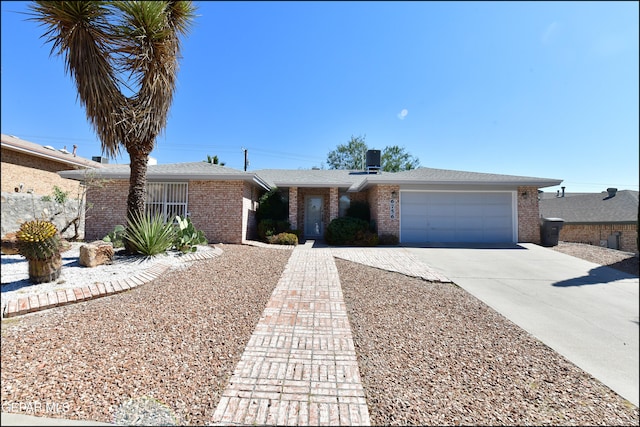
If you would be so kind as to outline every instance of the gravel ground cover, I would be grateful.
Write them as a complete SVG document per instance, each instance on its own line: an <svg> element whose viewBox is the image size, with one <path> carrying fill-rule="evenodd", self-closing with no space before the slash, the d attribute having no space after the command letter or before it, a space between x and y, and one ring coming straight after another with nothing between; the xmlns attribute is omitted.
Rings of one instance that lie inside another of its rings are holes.
<svg viewBox="0 0 640 427"><path fill-rule="evenodd" d="M2 321L1 360L1 397L3 410L31 415L73 419L85 419L134 425L209 424L220 397L283 271L291 251L222 244L223 254L213 259L200 261L185 269L173 271L151 283L122 294ZM37 401L41 407L23 406ZM44 412L45 405L55 410Z"/></svg>
<svg viewBox="0 0 640 427"><path fill-rule="evenodd" d="M639 257L632 253L615 250L587 244L564 242L560 241L558 245L551 249L598 264L607 266L630 274L639 275Z"/></svg>
<svg viewBox="0 0 640 427"><path fill-rule="evenodd" d="M339 272L372 424L383 425L639 425L639 409L480 301L455 285L434 283L337 259L336 263Z"/></svg>

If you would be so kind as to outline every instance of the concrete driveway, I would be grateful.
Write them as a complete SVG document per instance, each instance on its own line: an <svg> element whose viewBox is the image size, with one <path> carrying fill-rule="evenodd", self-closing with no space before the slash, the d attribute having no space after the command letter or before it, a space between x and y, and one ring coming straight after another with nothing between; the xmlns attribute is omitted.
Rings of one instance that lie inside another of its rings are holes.
<svg viewBox="0 0 640 427"><path fill-rule="evenodd" d="M405 247L411 254L493 308L637 406L639 402L639 283L638 277L592 263L533 244L514 244L492 247Z"/></svg>

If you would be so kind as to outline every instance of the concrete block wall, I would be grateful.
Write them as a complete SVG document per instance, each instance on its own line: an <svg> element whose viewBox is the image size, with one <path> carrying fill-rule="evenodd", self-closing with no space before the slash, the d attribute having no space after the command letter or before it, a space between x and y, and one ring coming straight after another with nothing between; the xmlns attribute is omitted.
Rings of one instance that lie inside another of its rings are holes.
<svg viewBox="0 0 640 427"><path fill-rule="evenodd" d="M540 244L541 240L540 233L540 218L538 196L538 187L522 186L517 188L517 207L518 231L517 242L523 242Z"/></svg>
<svg viewBox="0 0 640 427"><path fill-rule="evenodd" d="M601 240L607 240L609 236L615 233L620 233L620 245L619 250L638 253L637 242L637 224L569 224L565 223L560 231L559 240L561 241L577 243L584 243L599 246Z"/></svg>

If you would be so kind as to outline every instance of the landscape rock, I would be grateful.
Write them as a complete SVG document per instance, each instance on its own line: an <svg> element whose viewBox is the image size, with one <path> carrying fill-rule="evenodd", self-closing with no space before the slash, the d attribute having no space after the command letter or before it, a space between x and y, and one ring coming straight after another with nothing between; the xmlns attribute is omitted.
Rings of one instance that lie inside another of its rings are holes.
<svg viewBox="0 0 640 427"><path fill-rule="evenodd" d="M111 264L114 256L114 250L111 243L102 241L96 241L81 246L79 260L80 265L88 267L95 267L104 264Z"/></svg>
<svg viewBox="0 0 640 427"><path fill-rule="evenodd" d="M17 232L10 232L5 235L2 239L1 246L1 253L9 255L14 255L19 253L18 247Z"/></svg>

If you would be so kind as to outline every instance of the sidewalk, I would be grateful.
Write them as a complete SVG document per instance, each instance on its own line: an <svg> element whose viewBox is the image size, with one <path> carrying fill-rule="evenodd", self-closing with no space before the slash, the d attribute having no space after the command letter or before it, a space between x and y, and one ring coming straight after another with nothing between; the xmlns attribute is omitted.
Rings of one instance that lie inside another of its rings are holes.
<svg viewBox="0 0 640 427"><path fill-rule="evenodd" d="M337 270L330 249L311 249L306 246L298 246L294 250L282 276L235 370L214 414L212 422L216 425L371 425L360 377L354 346Z"/></svg>

